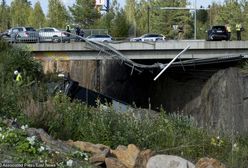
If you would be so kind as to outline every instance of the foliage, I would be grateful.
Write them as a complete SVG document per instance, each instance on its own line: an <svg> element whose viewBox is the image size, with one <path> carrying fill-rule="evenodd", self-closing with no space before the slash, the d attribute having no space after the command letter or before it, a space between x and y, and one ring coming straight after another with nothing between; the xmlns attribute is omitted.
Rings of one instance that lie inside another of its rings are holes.
<svg viewBox="0 0 248 168"><path fill-rule="evenodd" d="M18 100L22 100L25 99L26 91L26 87L22 86L17 86L14 80L13 79L13 72L19 67L20 67L24 82L24 85L28 84L30 81L35 80L40 77L42 73L42 69L41 64L35 61L30 53L18 48L13 48L6 43L1 40L0 41L0 84L1 88L0 95L0 116L6 115L9 117L16 117L20 114L21 110L22 107L18 104Z"/></svg>
<svg viewBox="0 0 248 168"><path fill-rule="evenodd" d="M68 11L67 11L65 6L62 1L58 0L49 0L48 3L48 8L47 21L47 25L51 27L63 28L67 27L66 26L69 22L69 15Z"/></svg>
<svg viewBox="0 0 248 168"><path fill-rule="evenodd" d="M35 28L39 28L44 27L46 20L45 15L41 7L41 5L39 1L35 3L34 8L30 16L29 17L29 21L30 25L31 25Z"/></svg>
<svg viewBox="0 0 248 168"><path fill-rule="evenodd" d="M149 32L165 34L168 39L177 39L179 35L177 30L173 30L173 25L182 25L184 30L182 39L192 39L194 36L194 12L189 10L160 10L159 7L186 7L191 4L189 0L176 0L172 1L156 0L143 0L137 1L131 0L127 0L124 10L118 5L117 0L112 0L110 11L107 13L99 11L99 8L95 8L95 0L78 0L67 10L65 6L61 0L49 0L48 11L47 17L45 17L38 1L35 5L33 10L30 0L13 0L10 6L6 5L6 0L2 0L0 10L0 31L4 31L9 28L15 26L25 26L29 25L38 28L46 25L51 27L64 28L68 24L76 24L85 29L90 28L108 29L110 34L115 37L139 36L148 32L148 6L149 8L149 23ZM225 0L222 4L218 2L214 1L207 8L197 9L197 22L196 33L198 39L206 39L206 32L212 25L224 25L228 24L231 26L232 34L236 34L235 26L237 22L240 22L246 30L248 26L248 16L247 14L248 4L246 0L235 1L231 0ZM248 34L244 32L242 34L242 39L245 40L248 38ZM236 35L232 35L231 38L236 41Z"/></svg>
<svg viewBox="0 0 248 168"><path fill-rule="evenodd" d="M2 0L0 8L0 17L1 15L0 20L0 32L3 31L4 31L10 27L10 10L6 3L6 0Z"/></svg>
<svg viewBox="0 0 248 168"><path fill-rule="evenodd" d="M92 27L100 17L100 13L95 7L95 0L76 0L76 2L73 6L69 8L73 18L74 22L74 23L78 24L84 28L92 28Z"/></svg>
<svg viewBox="0 0 248 168"><path fill-rule="evenodd" d="M119 9L119 7L117 3L117 1L113 1L112 5L111 5L108 13L103 14L103 16L98 21L96 25L98 27L108 29L110 34L114 37L122 39L126 37L127 37L128 29L128 24L126 18L125 12L121 9Z"/></svg>
<svg viewBox="0 0 248 168"><path fill-rule="evenodd" d="M0 67L2 75L2 78L7 81L11 81L13 79L12 76L13 72L19 67L21 70L21 72L26 80L26 81L30 81L35 80L40 77L40 76L42 73L42 68L40 63L36 61L35 61L30 52L20 48L13 48L9 46L7 49L4 49L0 51ZM2 41L0 41L0 46L6 47L4 46L8 45L6 44Z"/></svg>
<svg viewBox="0 0 248 168"><path fill-rule="evenodd" d="M32 10L31 3L27 0L13 0L11 3L10 9L11 19L11 25L14 26L25 26L29 25L28 19L33 9Z"/></svg>

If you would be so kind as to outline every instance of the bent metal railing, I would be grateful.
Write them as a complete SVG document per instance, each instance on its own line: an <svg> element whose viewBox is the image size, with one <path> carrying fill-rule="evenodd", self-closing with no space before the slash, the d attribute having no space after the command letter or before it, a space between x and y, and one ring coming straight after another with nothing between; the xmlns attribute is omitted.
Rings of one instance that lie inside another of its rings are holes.
<svg viewBox="0 0 248 168"><path fill-rule="evenodd" d="M94 50L99 51L99 55L102 53L114 59L119 60L121 64L125 64L126 65L132 69L131 74L132 74L134 70L140 72L141 72L145 69L162 69L170 64L155 63L151 65L146 65L135 62L130 59L129 59L119 51L113 47L108 44L108 43L91 40L86 38L82 35L77 35L69 32L63 31L58 31L56 32L21 32L5 37L8 41L12 43L27 42L54 42L58 43L63 42L85 42L88 46ZM174 60L186 51L189 47L188 45L180 54L176 56Z"/></svg>
<svg viewBox="0 0 248 168"><path fill-rule="evenodd" d="M141 64L133 61L125 56L119 51L113 47L108 44L109 43L105 43L94 41L89 40L86 38L80 37L81 40L85 41L85 43L92 47L94 49L99 51L99 55L101 52L111 57L118 60L131 68L132 68L131 75L133 72L133 70L135 70L142 73L143 69L153 69L157 68L162 69L167 65L167 69L169 65L170 66L171 63L167 64L157 63L150 65ZM190 48L190 46L188 46L174 58L173 61L174 62L176 58L177 58L180 56Z"/></svg>

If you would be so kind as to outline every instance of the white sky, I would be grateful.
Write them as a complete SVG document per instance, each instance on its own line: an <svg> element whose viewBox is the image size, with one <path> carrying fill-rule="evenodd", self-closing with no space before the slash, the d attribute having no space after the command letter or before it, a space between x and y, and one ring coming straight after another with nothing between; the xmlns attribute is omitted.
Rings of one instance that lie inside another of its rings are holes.
<svg viewBox="0 0 248 168"><path fill-rule="evenodd" d="M206 8L207 8L208 5L212 4L212 2L222 3L225 0L190 0L192 5L194 6L195 1L197 5L197 7L200 7L201 5ZM45 14L46 12L47 14L48 0L30 0L33 6L37 1L40 1L42 8ZM75 3L75 0L62 0L66 6L72 6L73 3ZM126 0L118 0L118 3L122 6L124 6ZM12 0L6 0L6 1L8 5L10 4ZM111 2L111 0L110 0L110 4Z"/></svg>

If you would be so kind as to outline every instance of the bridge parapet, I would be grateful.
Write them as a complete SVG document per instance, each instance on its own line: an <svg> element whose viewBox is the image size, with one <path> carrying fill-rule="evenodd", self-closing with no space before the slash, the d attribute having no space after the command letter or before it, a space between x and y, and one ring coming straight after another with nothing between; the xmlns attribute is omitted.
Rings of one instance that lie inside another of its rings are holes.
<svg viewBox="0 0 248 168"><path fill-rule="evenodd" d="M181 57L182 59L203 58L207 58L229 56L244 54L248 54L248 41L215 41L193 40L168 40L164 42L138 42L106 43L119 51L129 59L171 59L175 57L179 52L189 45L190 45L190 49ZM73 42L69 43L47 43L19 44L14 45L28 46L26 48L35 54L42 55L52 55L55 57L58 55L67 55L70 59L74 60L93 59L106 59L106 57L101 57L101 52L99 55L99 51L94 50L91 46L86 43L82 42Z"/></svg>

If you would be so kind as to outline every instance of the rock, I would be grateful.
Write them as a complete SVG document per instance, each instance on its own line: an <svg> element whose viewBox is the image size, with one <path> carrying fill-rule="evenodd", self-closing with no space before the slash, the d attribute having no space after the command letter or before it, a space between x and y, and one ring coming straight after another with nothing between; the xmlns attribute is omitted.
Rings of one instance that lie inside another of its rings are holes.
<svg viewBox="0 0 248 168"><path fill-rule="evenodd" d="M196 168L225 168L225 165L221 163L221 162L217 160L212 158L207 158L207 157L205 158L201 158L196 164Z"/></svg>
<svg viewBox="0 0 248 168"><path fill-rule="evenodd" d="M27 128L29 129L26 129L27 134L30 136L35 136L42 141L51 148L51 151L63 153L68 153L76 151L74 148L73 150L73 148L62 141L60 140L55 140L50 136L42 129L31 128Z"/></svg>
<svg viewBox="0 0 248 168"><path fill-rule="evenodd" d="M109 147L101 144L93 144L88 142L78 141L74 141L70 140L65 143L67 144L80 149L81 151L88 152L95 154L99 154L106 149L109 149Z"/></svg>
<svg viewBox="0 0 248 168"><path fill-rule="evenodd" d="M115 150L111 150L111 154L112 154L127 167L129 168L133 168L135 165L136 160L140 152L139 148L132 144L128 145L128 147L122 146L121 145L116 148Z"/></svg>
<svg viewBox="0 0 248 168"><path fill-rule="evenodd" d="M124 164L117 159L115 158L109 157L111 158L106 158L105 160L106 168L127 168Z"/></svg>
<svg viewBox="0 0 248 168"><path fill-rule="evenodd" d="M134 168L146 168L147 163L151 156L152 157L155 153L155 152L149 149L148 149L141 151L138 156L136 160Z"/></svg>
<svg viewBox="0 0 248 168"><path fill-rule="evenodd" d="M190 162L182 158L177 156L167 155L156 155L152 157L148 160L147 167L145 168L195 168L195 166Z"/></svg>
<svg viewBox="0 0 248 168"><path fill-rule="evenodd" d="M96 165L94 166L98 166L104 163L106 158L110 152L110 149L106 149L104 150L100 153L94 155L89 159L90 163Z"/></svg>

